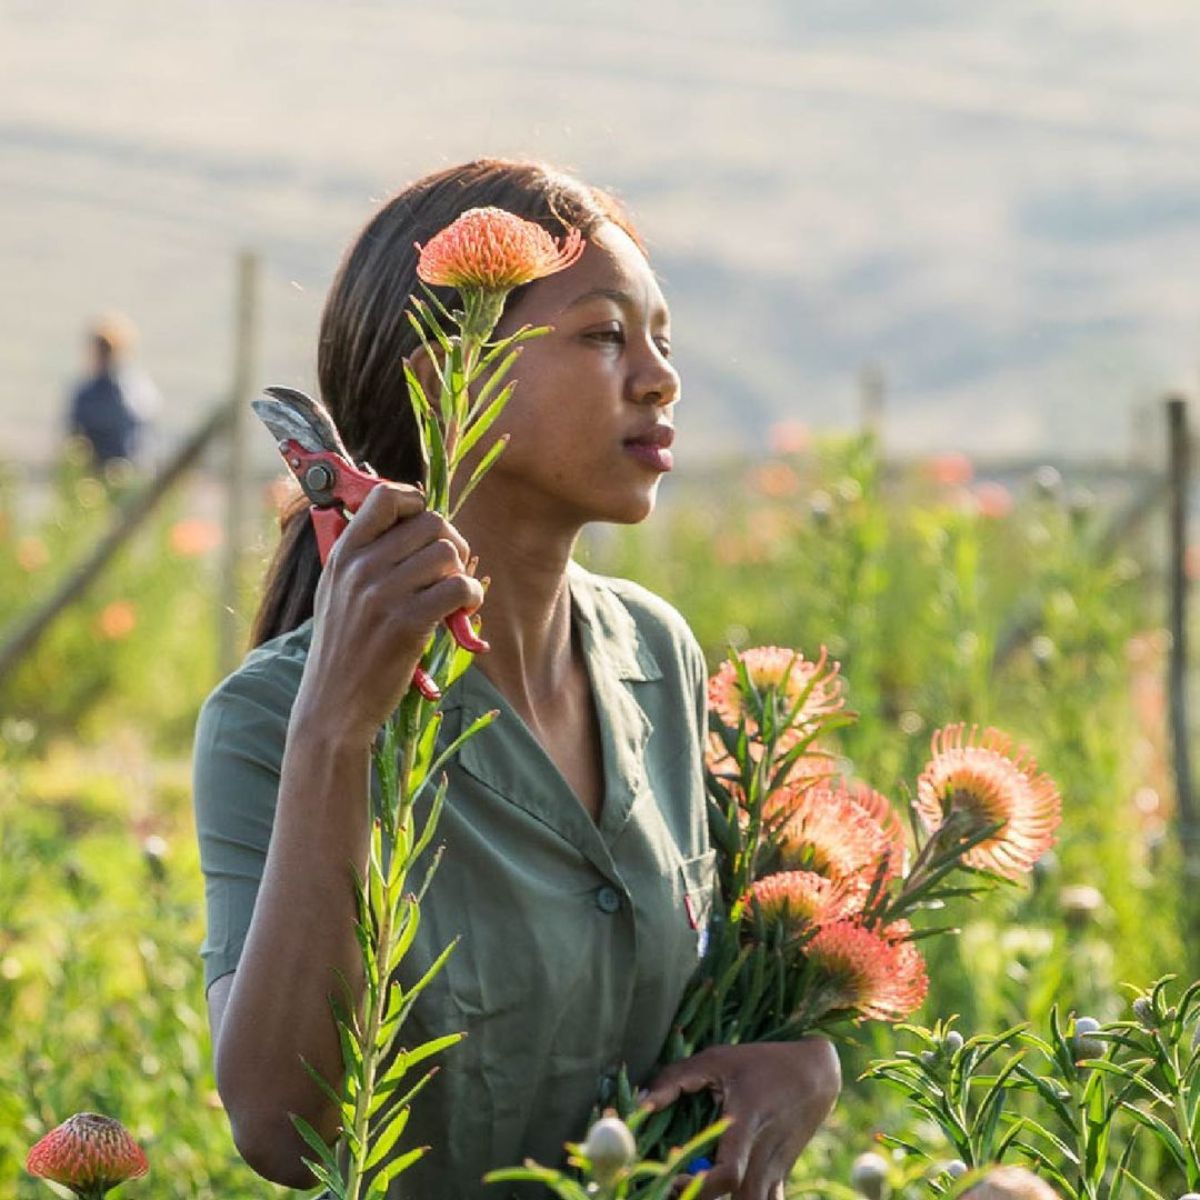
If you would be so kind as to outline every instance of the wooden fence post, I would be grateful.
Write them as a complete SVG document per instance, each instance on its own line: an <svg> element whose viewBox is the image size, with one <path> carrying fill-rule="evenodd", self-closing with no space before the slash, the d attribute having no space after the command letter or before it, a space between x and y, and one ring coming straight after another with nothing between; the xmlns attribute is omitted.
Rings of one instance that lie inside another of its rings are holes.
<svg viewBox="0 0 1200 1200"><path fill-rule="evenodd" d="M1196 818L1190 761L1187 691L1187 659L1188 583L1186 567L1191 447L1187 417L1187 401L1179 395L1167 398L1169 505L1169 625L1171 642L1168 669L1168 703L1178 827L1186 868L1190 876L1196 858ZM1188 891L1194 884L1188 882L1185 887Z"/></svg>
<svg viewBox="0 0 1200 1200"><path fill-rule="evenodd" d="M860 419L862 432L872 438L878 452L882 457L882 443L885 396L885 377L882 367L876 363L868 363L859 372Z"/></svg>
<svg viewBox="0 0 1200 1200"><path fill-rule="evenodd" d="M239 592L245 558L246 520L249 507L248 434L249 403L258 379L260 260L254 252L244 251L238 256L234 343L234 364L229 406L227 438L225 534L221 567L218 618L218 668L222 678L235 669L243 653L239 610Z"/></svg>

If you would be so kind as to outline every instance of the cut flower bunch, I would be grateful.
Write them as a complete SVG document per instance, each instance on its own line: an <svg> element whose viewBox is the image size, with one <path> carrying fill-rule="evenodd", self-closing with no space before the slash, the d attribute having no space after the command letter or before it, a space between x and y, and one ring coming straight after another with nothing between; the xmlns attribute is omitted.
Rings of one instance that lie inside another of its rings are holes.
<svg viewBox="0 0 1200 1200"><path fill-rule="evenodd" d="M834 1033L862 1020L900 1021L920 1007L929 985L918 939L950 930L913 927L917 912L1025 874L1053 843L1061 812L1058 790L1028 753L996 730L951 725L933 734L931 758L918 779L906 822L883 793L837 775L830 734L855 719L846 709L839 667L823 653L814 661L790 649L760 646L724 662L709 683L710 738L707 767L710 831L718 858L718 887L704 955L680 1007L661 1062L672 1063L713 1045L795 1040L817 1032ZM640 1128L640 1151L650 1158L664 1158L672 1147L686 1144L718 1116L718 1103L710 1094L698 1092L653 1115ZM631 1088L621 1087L621 1112L635 1111Z"/></svg>

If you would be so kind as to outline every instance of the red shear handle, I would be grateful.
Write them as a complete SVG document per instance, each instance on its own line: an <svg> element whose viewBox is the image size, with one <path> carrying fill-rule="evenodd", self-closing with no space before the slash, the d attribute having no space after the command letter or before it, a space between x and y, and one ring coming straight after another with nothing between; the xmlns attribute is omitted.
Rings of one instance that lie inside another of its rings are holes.
<svg viewBox="0 0 1200 1200"><path fill-rule="evenodd" d="M330 483L326 486L335 502L333 507L310 506L310 515L316 536L320 561L324 567L337 539L348 525L347 512L356 512L373 489L386 481L360 471L332 452L316 453L304 450L297 443L289 442L284 455L293 470L301 479L310 470L328 471ZM485 652L491 648L476 632L470 622L470 614L463 608L447 616L445 623L457 644L474 653ZM441 698L441 691L423 667L418 666L414 672L413 685L427 701L434 702Z"/></svg>

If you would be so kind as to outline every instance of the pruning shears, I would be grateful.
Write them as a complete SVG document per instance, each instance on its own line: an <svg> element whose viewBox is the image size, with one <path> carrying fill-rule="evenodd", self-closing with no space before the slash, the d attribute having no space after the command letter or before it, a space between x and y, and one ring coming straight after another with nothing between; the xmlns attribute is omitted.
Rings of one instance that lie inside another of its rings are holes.
<svg viewBox="0 0 1200 1200"><path fill-rule="evenodd" d="M318 401L293 388L274 386L265 388L265 397L252 401L252 407L276 439L282 457L310 502L310 516L314 527L321 564L325 564L336 540L349 523L349 515L357 511L374 488L385 482L367 463L356 464L341 438L328 410ZM459 610L447 617L445 623L458 645L477 654L489 648L472 627L467 610ZM419 665L414 673L413 684L430 702L440 698L440 690L425 670Z"/></svg>

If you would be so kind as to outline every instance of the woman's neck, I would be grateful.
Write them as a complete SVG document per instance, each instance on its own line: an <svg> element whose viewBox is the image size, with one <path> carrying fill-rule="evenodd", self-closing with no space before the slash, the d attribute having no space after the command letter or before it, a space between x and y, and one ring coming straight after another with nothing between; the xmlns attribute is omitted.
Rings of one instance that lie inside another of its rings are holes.
<svg viewBox="0 0 1200 1200"><path fill-rule="evenodd" d="M552 529L515 518L503 505L467 505L455 522L479 561L478 574L489 579L486 601L481 611L483 636L492 648L477 659L477 666L519 711L534 712L560 691L572 668L571 609L566 573L578 531L562 527Z"/></svg>

